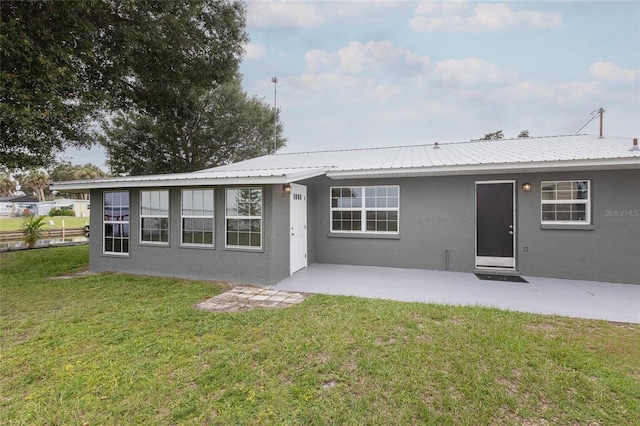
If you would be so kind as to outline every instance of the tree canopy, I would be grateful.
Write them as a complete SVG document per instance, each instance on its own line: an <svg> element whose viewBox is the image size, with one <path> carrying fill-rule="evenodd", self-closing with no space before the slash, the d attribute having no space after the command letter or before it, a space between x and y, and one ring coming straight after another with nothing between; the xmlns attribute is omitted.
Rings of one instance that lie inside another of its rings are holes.
<svg viewBox="0 0 640 426"><path fill-rule="evenodd" d="M94 119L117 112L148 115L157 120L170 116L178 116L193 108L192 97L181 95L197 88L209 88L237 77L244 46L248 39L245 30L245 7L243 3L231 0L114 1L110 0L76 0L72 2L44 0L40 1L1 1L0 87L0 165L9 170L51 166L55 161L55 156L69 146L87 146L91 141Z"/></svg>
<svg viewBox="0 0 640 426"><path fill-rule="evenodd" d="M238 81L233 81L199 93L192 91L182 94L183 98L189 97L190 108L181 110L179 115L155 117L151 115L139 113L119 114L103 125L105 132L99 138L107 152L109 165L113 173L137 175L195 171L274 152L274 111L267 103L255 97L250 97L242 90ZM283 126L278 119L277 126L277 147L282 147L286 141L282 136Z"/></svg>
<svg viewBox="0 0 640 426"><path fill-rule="evenodd" d="M10 176L5 173L0 172L0 196L12 196L16 189L16 184Z"/></svg>
<svg viewBox="0 0 640 426"><path fill-rule="evenodd" d="M498 131L492 133L488 133L480 140L497 140L505 138L502 130L498 130Z"/></svg>
<svg viewBox="0 0 640 426"><path fill-rule="evenodd" d="M26 174L18 176L17 178L22 190L26 195L31 196L35 195L38 198L40 202L45 201L46 197L45 193L48 188L50 178L46 172L39 170L33 170Z"/></svg>
<svg viewBox="0 0 640 426"><path fill-rule="evenodd" d="M63 163L59 164L48 172L51 181L57 182L64 181L80 180L102 178L109 175L98 167L92 164L78 165L73 165L67 161ZM61 193L57 195L69 198L88 199L88 193Z"/></svg>

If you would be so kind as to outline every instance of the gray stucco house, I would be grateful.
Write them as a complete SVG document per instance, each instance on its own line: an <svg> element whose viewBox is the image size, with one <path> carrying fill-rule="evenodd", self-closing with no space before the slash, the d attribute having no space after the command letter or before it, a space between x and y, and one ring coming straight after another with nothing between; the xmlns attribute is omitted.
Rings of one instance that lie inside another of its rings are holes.
<svg viewBox="0 0 640 426"><path fill-rule="evenodd" d="M92 203L91 216L90 270L112 271L272 285L312 263L343 264L528 275L640 284L640 151L632 139L579 135L318 152L274 154L194 173L125 177L57 183L52 188L65 192L90 190Z"/></svg>

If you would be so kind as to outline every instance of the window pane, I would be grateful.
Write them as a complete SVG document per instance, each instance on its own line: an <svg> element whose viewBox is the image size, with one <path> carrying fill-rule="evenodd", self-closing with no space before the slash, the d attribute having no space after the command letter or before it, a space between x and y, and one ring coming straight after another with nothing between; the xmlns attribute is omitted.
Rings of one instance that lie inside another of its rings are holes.
<svg viewBox="0 0 640 426"><path fill-rule="evenodd" d="M150 215L151 213L151 193L147 191L142 191L141 194L141 214L144 215Z"/></svg>
<svg viewBox="0 0 640 426"><path fill-rule="evenodd" d="M235 232L230 232L228 233L227 234L227 245L233 245L231 246L238 245L238 234Z"/></svg>
<svg viewBox="0 0 640 426"><path fill-rule="evenodd" d="M203 195L202 191L198 190L195 190L193 196L193 207L194 215L203 215L204 209L204 202Z"/></svg>
<svg viewBox="0 0 640 426"><path fill-rule="evenodd" d="M182 194L182 214L185 215L193 215L193 191L183 191Z"/></svg>
<svg viewBox="0 0 640 426"><path fill-rule="evenodd" d="M159 210L160 215L164 216L168 216L169 214L169 192L167 191L160 191L160 212Z"/></svg>
<svg viewBox="0 0 640 426"><path fill-rule="evenodd" d="M203 191L204 206L203 215L213 217L214 213L214 191L212 190L207 190Z"/></svg>
<svg viewBox="0 0 640 426"><path fill-rule="evenodd" d="M204 232L203 235L204 236L203 240L204 244L211 245L213 244L213 233L211 232Z"/></svg>
<svg viewBox="0 0 640 426"><path fill-rule="evenodd" d="M238 211L237 202L239 197L238 190L234 189L227 189L226 196L226 216L238 216Z"/></svg>

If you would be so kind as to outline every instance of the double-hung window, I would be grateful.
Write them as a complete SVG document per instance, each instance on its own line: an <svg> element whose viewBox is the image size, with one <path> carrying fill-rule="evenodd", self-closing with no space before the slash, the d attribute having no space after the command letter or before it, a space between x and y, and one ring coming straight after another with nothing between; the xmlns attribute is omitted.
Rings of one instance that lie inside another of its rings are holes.
<svg viewBox="0 0 640 426"><path fill-rule="evenodd" d="M156 190L152 191L140 191L140 242L162 244L168 244L169 240L169 192L166 190Z"/></svg>
<svg viewBox="0 0 640 426"><path fill-rule="evenodd" d="M590 191L590 181L586 180L572 180L570 181L543 181L541 184L541 218L542 224L570 224L585 225L591 223L590 204L591 200Z"/></svg>
<svg viewBox="0 0 640 426"><path fill-rule="evenodd" d="M387 186L357 186L331 187L331 232L390 233L397 234L399 229L398 225L399 211L399 186L395 185Z"/></svg>
<svg viewBox="0 0 640 426"><path fill-rule="evenodd" d="M191 246L214 247L214 189L198 189L196 190L182 190L182 239L181 244Z"/></svg>
<svg viewBox="0 0 640 426"><path fill-rule="evenodd" d="M226 206L225 210L226 232L226 247L260 249L262 248L262 188L234 188L226 190Z"/></svg>
<svg viewBox="0 0 640 426"><path fill-rule="evenodd" d="M130 218L129 205L129 192L125 191L112 192L103 192L103 252L109 254L125 255L129 253L129 222Z"/></svg>

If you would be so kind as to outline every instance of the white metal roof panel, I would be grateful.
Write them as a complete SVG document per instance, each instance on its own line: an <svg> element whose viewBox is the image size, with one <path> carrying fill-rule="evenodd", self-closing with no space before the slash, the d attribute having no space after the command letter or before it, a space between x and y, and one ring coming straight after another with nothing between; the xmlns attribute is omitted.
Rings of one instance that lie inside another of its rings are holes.
<svg viewBox="0 0 640 426"><path fill-rule="evenodd" d="M430 168L464 166L483 166L489 170L496 164L511 164L525 168L530 164L553 162L590 161L595 160L630 160L633 165L640 157L640 152L630 150L633 141L629 138L599 137L586 135L494 140L488 141L482 140L454 143L433 144L425 145L327 151L298 153L287 153L264 156L209 170L264 170L291 167L306 167L323 168L330 172L369 170L404 170L408 172L415 168Z"/></svg>
<svg viewBox="0 0 640 426"><path fill-rule="evenodd" d="M632 138L608 137L601 138L591 135L562 136L495 140L478 140L465 142L377 148L277 154L264 156L214 168L190 173L112 178L59 183L53 184L52 189L65 190L83 190L95 188L201 185L264 184L289 183L325 174L332 178L447 175L546 171L553 170L616 169L625 168L640 169L640 151L632 149Z"/></svg>

